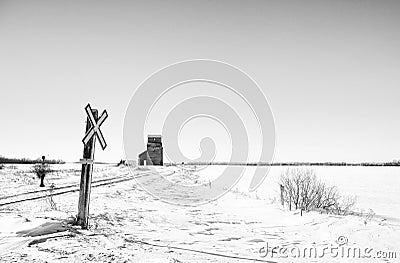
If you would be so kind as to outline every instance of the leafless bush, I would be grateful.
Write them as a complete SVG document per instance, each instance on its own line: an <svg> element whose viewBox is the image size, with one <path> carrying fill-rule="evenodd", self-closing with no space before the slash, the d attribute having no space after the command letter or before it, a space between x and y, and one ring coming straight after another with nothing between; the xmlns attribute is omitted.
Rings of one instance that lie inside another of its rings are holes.
<svg viewBox="0 0 400 263"><path fill-rule="evenodd" d="M345 196L340 196L339 200L336 202L332 212L335 214L342 215L347 215L353 212L352 211L352 210L356 202L356 198L355 197Z"/></svg>
<svg viewBox="0 0 400 263"><path fill-rule="evenodd" d="M342 215L348 214L355 203L355 198L345 197L340 196L336 187L327 185L316 177L315 171L311 169L290 168L281 173L280 184L284 189L282 197L284 202L291 208L300 209L304 211L319 210L323 210L327 212Z"/></svg>
<svg viewBox="0 0 400 263"><path fill-rule="evenodd" d="M0 164L0 170L1 170L5 168L4 164Z"/></svg>
<svg viewBox="0 0 400 263"><path fill-rule="evenodd" d="M40 180L40 187L45 187L44 183L44 179L47 174L52 172L52 171L49 165L45 163L38 163L40 164L35 164L32 169L32 171Z"/></svg>
<svg viewBox="0 0 400 263"><path fill-rule="evenodd" d="M55 190L55 185L53 184L50 185L49 193L46 193L46 200L50 206L51 210L57 210L57 205L53 198L54 188Z"/></svg>

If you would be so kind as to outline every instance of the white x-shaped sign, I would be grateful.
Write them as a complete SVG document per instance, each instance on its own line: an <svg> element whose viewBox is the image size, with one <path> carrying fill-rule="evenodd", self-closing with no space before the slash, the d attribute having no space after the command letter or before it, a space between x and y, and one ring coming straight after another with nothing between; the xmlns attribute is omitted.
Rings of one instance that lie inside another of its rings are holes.
<svg viewBox="0 0 400 263"><path fill-rule="evenodd" d="M103 150L107 147L107 145L102 133L100 129L100 127L107 118L109 116L108 115L105 109L99 118L98 118L97 122L93 115L92 110L90 104L88 104L85 109L88 117L92 126L91 127L84 137L82 141L86 145L93 136L96 135L100 143Z"/></svg>

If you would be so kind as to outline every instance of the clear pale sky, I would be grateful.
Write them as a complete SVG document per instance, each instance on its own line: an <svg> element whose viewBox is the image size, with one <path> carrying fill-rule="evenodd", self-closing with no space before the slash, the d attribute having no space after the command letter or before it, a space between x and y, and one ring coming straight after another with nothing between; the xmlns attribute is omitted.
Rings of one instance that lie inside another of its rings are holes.
<svg viewBox="0 0 400 263"><path fill-rule="evenodd" d="M0 0L0 156L37 158L43 155L75 162L82 157L85 115L84 108L89 101L98 110L108 109L109 117L102 129L109 146L103 153L97 145L96 160L116 161L124 157L122 137L124 115L131 96L142 81L161 68L173 63L190 59L212 59L232 64L250 75L259 85L269 100L275 118L277 139L275 161L382 161L400 158L400 1L168 1L38 1Z"/></svg>

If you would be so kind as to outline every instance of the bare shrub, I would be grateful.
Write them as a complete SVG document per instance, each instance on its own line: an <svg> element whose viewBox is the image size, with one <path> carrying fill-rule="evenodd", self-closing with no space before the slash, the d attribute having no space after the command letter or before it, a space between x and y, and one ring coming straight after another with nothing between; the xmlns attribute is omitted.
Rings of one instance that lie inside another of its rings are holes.
<svg viewBox="0 0 400 263"><path fill-rule="evenodd" d="M54 188L55 190L55 184L51 184L50 186L49 193L46 193L46 200L50 206L51 210L57 210L57 205L53 198Z"/></svg>
<svg viewBox="0 0 400 263"><path fill-rule="evenodd" d="M352 209L353 209L356 202L356 198L355 197L345 196L340 196L339 200L335 204L333 211L334 214L343 215L347 215L351 213L352 213Z"/></svg>
<svg viewBox="0 0 400 263"><path fill-rule="evenodd" d="M49 165L45 163L38 163L40 164L35 164L32 169L32 171L40 180L40 187L45 187L44 183L44 179L47 174L52 172L52 171Z"/></svg>
<svg viewBox="0 0 400 263"><path fill-rule="evenodd" d="M5 168L4 164L0 164L0 170L1 170Z"/></svg>
<svg viewBox="0 0 400 263"><path fill-rule="evenodd" d="M281 174L280 183L284 190L282 196L283 200L282 201L291 207L305 211L320 210L340 215L345 215L350 212L355 203L355 198L347 197L342 197L339 193L337 187L327 185L318 179L313 169L289 168Z"/></svg>

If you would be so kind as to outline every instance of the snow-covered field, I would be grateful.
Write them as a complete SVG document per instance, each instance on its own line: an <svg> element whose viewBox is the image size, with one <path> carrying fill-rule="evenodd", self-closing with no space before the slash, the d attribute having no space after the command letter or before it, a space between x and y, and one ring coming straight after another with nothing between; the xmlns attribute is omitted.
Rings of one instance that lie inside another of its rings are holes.
<svg viewBox="0 0 400 263"><path fill-rule="evenodd" d="M337 186L340 191L343 195L355 196L357 200L357 211L365 211L372 209L376 214L388 217L395 217L400 218L400 200L399 196L400 190L400 167L364 167L350 166L346 167L342 166L315 166L311 167L300 167L304 169L314 169L318 177L323 181L330 185ZM265 180L253 195L262 198L273 199L279 197L279 189L278 184L281 173L289 167L272 166ZM246 192L255 169L254 167L247 167L242 179L235 187L242 192ZM202 170L201 175L205 177L211 174L219 174L224 167L212 166ZM267 168L260 168L263 169L267 171Z"/></svg>
<svg viewBox="0 0 400 263"><path fill-rule="evenodd" d="M298 211L287 211L279 205L277 180L284 167L273 167L263 185L256 192L250 193L246 190L254 168L247 169L242 180L228 193L216 201L199 206L191 207L176 206L164 203L146 192L133 180L92 189L90 208L90 230L83 230L70 224L77 212L78 192L69 193L52 197L56 207L50 205L49 198L19 203L0 207L0 262L311 262L400 262L400 208L398 194L400 189L399 168L375 167L316 167L317 175L327 182L338 186L344 195L357 195L357 209L365 211L372 208L378 216L338 216L322 214L315 212L305 213L301 217ZM24 192L39 190L39 183L29 172L30 166L17 165L0 170L1 189L0 198ZM46 186L53 184L57 187L70 184L79 184L80 174L80 165L67 164L52 167L59 171L47 177ZM129 168L109 165L97 165L92 180L117 176L129 176ZM193 173L189 177L206 181L216 175L224 167L212 167ZM189 176L176 167L162 167L157 170L171 176L172 182ZM387 252L397 252L396 259L391 259ZM135 170L138 175L147 171ZM347 249L352 250L348 258Z"/></svg>

